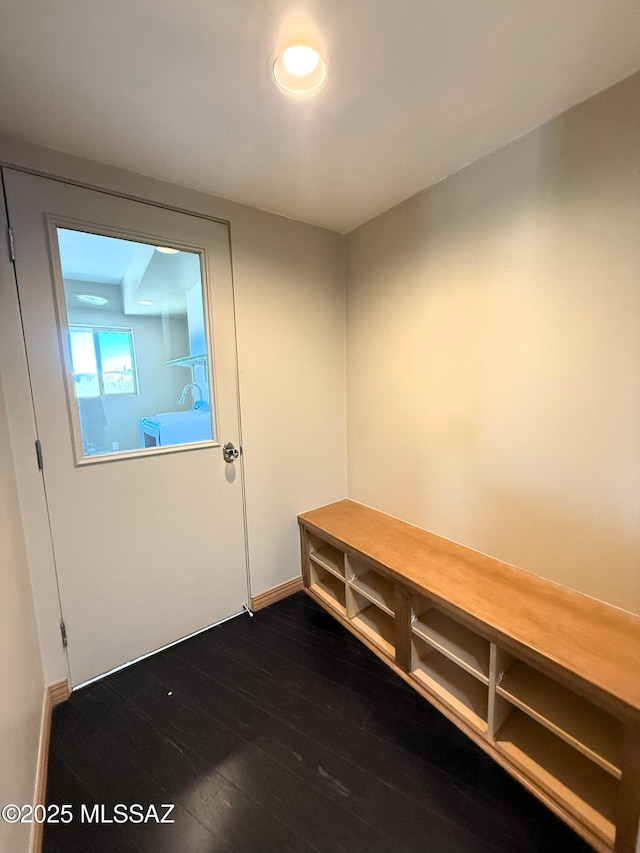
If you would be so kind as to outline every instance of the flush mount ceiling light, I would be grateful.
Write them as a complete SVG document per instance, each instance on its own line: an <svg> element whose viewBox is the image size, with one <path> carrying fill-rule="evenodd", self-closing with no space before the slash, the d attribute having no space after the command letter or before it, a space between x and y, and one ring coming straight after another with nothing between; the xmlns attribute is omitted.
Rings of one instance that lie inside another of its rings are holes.
<svg viewBox="0 0 640 853"><path fill-rule="evenodd" d="M107 304L108 299L94 294L88 294L82 293L75 296L80 301L90 305L101 306Z"/></svg>
<svg viewBox="0 0 640 853"><path fill-rule="evenodd" d="M325 81L327 74L327 67L325 62L318 51L309 46L300 44L287 47L277 58L273 67L273 74L277 83L284 91L298 95L310 94L320 88Z"/></svg>
<svg viewBox="0 0 640 853"><path fill-rule="evenodd" d="M166 254L172 254L179 253L180 250L174 248L162 246L157 246L156 249L159 252Z"/></svg>

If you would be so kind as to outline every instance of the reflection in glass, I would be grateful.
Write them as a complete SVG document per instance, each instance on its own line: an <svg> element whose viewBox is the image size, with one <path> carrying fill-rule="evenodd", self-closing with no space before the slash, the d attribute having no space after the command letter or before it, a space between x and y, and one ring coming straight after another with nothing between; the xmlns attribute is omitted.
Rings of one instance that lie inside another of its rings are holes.
<svg viewBox="0 0 640 853"><path fill-rule="evenodd" d="M79 459L142 449L196 444L214 439L214 424L200 258L199 253L176 250L168 253L153 245L62 228L57 229L68 331L65 350L68 355L67 373L78 410L82 446L75 448Z"/></svg>
<svg viewBox="0 0 640 853"><path fill-rule="evenodd" d="M92 330L87 330L77 327L70 327L70 345L73 374L75 383L76 395L79 398L96 397L100 396L100 387L93 334Z"/></svg>
<svg viewBox="0 0 640 853"><path fill-rule="evenodd" d="M70 326L69 331L71 358L77 398L95 397L104 394L130 394L137 393L135 368L133 352L133 329L113 329L107 330L100 327L88 327Z"/></svg>

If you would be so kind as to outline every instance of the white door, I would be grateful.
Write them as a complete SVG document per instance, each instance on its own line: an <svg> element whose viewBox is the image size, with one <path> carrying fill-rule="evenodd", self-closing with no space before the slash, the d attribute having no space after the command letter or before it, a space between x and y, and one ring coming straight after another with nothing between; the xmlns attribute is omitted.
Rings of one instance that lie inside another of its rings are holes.
<svg viewBox="0 0 640 853"><path fill-rule="evenodd" d="M16 269L46 493L72 685L79 684L241 611L247 592L242 486L239 460L224 460L223 444L240 446L233 297L228 228L226 224L11 170L4 170L9 216L14 239Z"/></svg>

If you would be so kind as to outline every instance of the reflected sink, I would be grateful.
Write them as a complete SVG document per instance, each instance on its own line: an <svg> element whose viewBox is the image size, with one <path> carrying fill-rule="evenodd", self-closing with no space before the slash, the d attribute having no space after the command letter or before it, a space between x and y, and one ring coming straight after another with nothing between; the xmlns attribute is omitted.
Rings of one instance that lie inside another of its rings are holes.
<svg viewBox="0 0 640 853"><path fill-rule="evenodd" d="M163 446L212 440L211 414L208 403L203 401L195 404L191 410L160 413L141 419L139 423L141 447Z"/></svg>

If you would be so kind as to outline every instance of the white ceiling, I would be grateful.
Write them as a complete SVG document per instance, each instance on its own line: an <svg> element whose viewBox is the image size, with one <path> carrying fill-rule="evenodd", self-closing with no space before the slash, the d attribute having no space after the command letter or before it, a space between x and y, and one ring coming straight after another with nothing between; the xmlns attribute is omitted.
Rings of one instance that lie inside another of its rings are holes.
<svg viewBox="0 0 640 853"><path fill-rule="evenodd" d="M8 134L345 232L640 68L640 0L298 0L0 0L0 129ZM330 72L324 89L303 100L283 94L272 81L271 69L278 47L302 29L324 52Z"/></svg>

